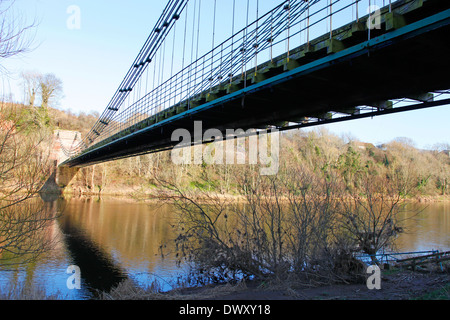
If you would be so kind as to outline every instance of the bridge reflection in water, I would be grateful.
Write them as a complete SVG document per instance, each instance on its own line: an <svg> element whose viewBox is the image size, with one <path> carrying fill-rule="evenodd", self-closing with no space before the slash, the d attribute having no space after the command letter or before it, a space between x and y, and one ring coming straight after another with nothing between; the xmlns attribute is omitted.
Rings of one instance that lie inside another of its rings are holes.
<svg viewBox="0 0 450 320"><path fill-rule="evenodd" d="M92 288L94 295L98 290L107 291L128 278L145 287L155 280L166 290L170 289L176 278L176 274L183 271L177 267L172 247L175 232L171 227L171 212L168 207L154 206L146 204L120 200L103 200L88 199L68 200L64 205L64 213L58 223L64 235L64 241L72 262L80 267L83 282L87 288Z"/></svg>
<svg viewBox="0 0 450 320"><path fill-rule="evenodd" d="M13 285L17 294L20 288L33 288L43 289L50 297L54 295L59 299L86 299L97 298L102 291L107 292L124 280L130 280L144 288L156 281L162 290L170 290L185 269L177 267L173 246L174 232L171 226L172 211L167 207L154 207L147 204L121 200L84 198L45 202L46 213L56 217L44 230L39 230L43 235L43 239L53 241L52 250L40 255L36 261L24 265L6 266L0 268L0 291L9 290ZM81 274L81 290L67 288L67 281L71 275L67 273L67 268L72 265L79 266Z"/></svg>

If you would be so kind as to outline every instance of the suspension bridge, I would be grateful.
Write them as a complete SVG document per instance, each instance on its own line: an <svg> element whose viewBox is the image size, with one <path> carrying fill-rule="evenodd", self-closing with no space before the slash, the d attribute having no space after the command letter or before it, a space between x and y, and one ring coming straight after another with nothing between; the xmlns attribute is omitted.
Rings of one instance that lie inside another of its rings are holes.
<svg viewBox="0 0 450 320"><path fill-rule="evenodd" d="M202 129L251 129L263 132L271 128L285 130L407 111L450 104L448 96L450 85L450 47L448 43L450 16L450 2L441 0L294 0L280 1L248 0L244 1L190 0L169 0L161 16L102 114L86 136L63 148L67 158L58 165L65 167L80 167L117 159L170 149L180 142L171 138L174 130L182 127L193 133L195 121L202 121ZM218 17L225 14L225 9L229 15L229 25L218 24ZM264 9L262 4L271 2L274 8ZM200 137L195 143L209 143Z"/></svg>

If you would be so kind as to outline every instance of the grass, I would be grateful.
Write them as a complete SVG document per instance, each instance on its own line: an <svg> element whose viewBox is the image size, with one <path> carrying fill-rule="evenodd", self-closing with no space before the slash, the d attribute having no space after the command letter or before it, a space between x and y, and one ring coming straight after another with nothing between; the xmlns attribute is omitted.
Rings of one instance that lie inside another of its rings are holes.
<svg viewBox="0 0 450 320"><path fill-rule="evenodd" d="M103 293L100 297L101 300L202 300L218 298L224 295L239 292L246 289L246 284L242 282L235 285L227 284L216 286L209 286L189 288L177 288L167 292L161 292L157 282L146 288L140 288L131 280L125 280L116 287L107 293Z"/></svg>
<svg viewBox="0 0 450 320"><path fill-rule="evenodd" d="M44 288L37 286L31 286L15 285L11 285L3 289L0 292L0 300L65 300L66 296L58 292L54 294L49 295Z"/></svg>
<svg viewBox="0 0 450 320"><path fill-rule="evenodd" d="M414 300L450 300L450 283L447 283L446 285L436 290L421 296L415 298Z"/></svg>

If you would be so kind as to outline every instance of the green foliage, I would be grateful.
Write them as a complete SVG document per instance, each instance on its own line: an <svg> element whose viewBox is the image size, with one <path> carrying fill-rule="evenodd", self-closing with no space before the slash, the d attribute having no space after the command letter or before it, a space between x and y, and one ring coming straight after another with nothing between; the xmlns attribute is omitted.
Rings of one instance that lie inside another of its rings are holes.
<svg viewBox="0 0 450 320"><path fill-rule="evenodd" d="M383 162L383 163L387 168L389 165L389 161L387 157L387 155L385 155Z"/></svg>
<svg viewBox="0 0 450 320"><path fill-rule="evenodd" d="M189 186L193 189L197 189L201 191L213 191L217 189L217 182L213 181L208 181L204 180L200 181L195 180L189 182Z"/></svg>
<svg viewBox="0 0 450 320"><path fill-rule="evenodd" d="M402 194L410 196L421 195L439 195L448 193L448 181L450 181L450 157L442 152L415 149L412 142L398 139L379 147L366 143L355 141L347 142L322 128L312 131L290 131L281 135L280 146L280 167L300 164L314 172L322 174L328 182L331 178L330 171L337 170L346 182L345 188L356 191L360 186L361 177L366 174L372 177L385 176L389 177L394 172L402 179L403 187ZM135 183L139 183L143 180L148 181L154 172L162 171L177 173L176 181L183 182L183 187L202 191L206 190L215 191L220 190L233 195L239 186L237 178L242 167L235 165L209 165L204 162L200 165L182 166L174 165L170 158L170 150L156 154L144 156L146 165L142 165L140 157L131 158L126 161L117 161L103 164L110 181L116 181L116 188L120 189L123 173L134 178ZM51 108L23 108L17 117L21 121L17 124L31 129L46 126L50 129L55 128L80 131L82 136L87 133L98 118L98 114L89 114L81 113L77 115L69 111L64 111ZM105 142L105 144L130 132L126 130L116 134ZM152 122L152 118L143 121L136 126L137 129ZM202 175L209 177L209 182L205 183ZM251 168L246 164L244 168Z"/></svg>
<svg viewBox="0 0 450 320"><path fill-rule="evenodd" d="M450 284L448 283L446 284L445 284L441 287L431 292L418 297L414 298L414 300L450 300Z"/></svg>

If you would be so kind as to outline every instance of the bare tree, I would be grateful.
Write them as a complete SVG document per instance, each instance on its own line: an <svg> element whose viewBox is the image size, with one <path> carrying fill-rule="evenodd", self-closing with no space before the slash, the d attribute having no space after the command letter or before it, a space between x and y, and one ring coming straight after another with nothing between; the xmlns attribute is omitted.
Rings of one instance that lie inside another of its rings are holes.
<svg viewBox="0 0 450 320"><path fill-rule="evenodd" d="M24 262L23 258L31 259L48 249L43 231L55 217L49 216L42 203L36 196L48 177L50 170L49 151L47 141L49 134L42 129L31 128L23 124L26 113L22 112L21 107L2 103L0 107L0 124L2 128L0 132L0 264L9 264L13 261Z"/></svg>
<svg viewBox="0 0 450 320"><path fill-rule="evenodd" d="M389 172L391 173L375 176L367 173L363 173L360 178L360 190L348 193L341 201L342 205L341 218L342 227L348 238L353 241L355 250L362 252L369 255L374 263L378 263L376 256L381 250L386 249L393 248L394 241L397 235L403 232L402 224L403 220L399 214L402 210L405 197L403 193L405 181L399 172Z"/></svg>
<svg viewBox="0 0 450 320"><path fill-rule="evenodd" d="M63 89L62 81L53 74L46 74L41 77L40 82L40 90L42 102L42 107L48 107L50 103L54 102L62 95Z"/></svg>
<svg viewBox="0 0 450 320"><path fill-rule="evenodd" d="M49 237L44 231L54 219L54 214L45 209L43 204L36 196L50 173L50 168L48 159L49 149L47 144L49 133L37 126L26 125L37 121L32 118L32 114L22 107L1 101L0 108L0 264L23 263L32 259L48 249ZM0 0L0 59L5 59L30 51L33 39L30 32L37 24L26 24L22 18L13 12L14 0ZM37 89L31 91L29 102L33 105ZM7 72L0 66L2 74Z"/></svg>
<svg viewBox="0 0 450 320"><path fill-rule="evenodd" d="M30 106L34 106L35 104L36 98L38 93L40 89L40 80L42 76L41 74L35 71L26 71L28 72L23 72L21 75L23 80L23 84L25 93L25 104L29 105Z"/></svg>
<svg viewBox="0 0 450 320"><path fill-rule="evenodd" d="M196 177L198 184L205 187L195 191L181 188L172 176L171 182L158 180L159 184L166 191L160 193L159 199L173 203L180 213L179 219L179 235L175 241L183 256L194 261L196 267L200 267L202 276L209 276L213 280L233 279L237 275L245 277L253 276L260 279L274 276L280 279L293 274L300 276L305 274L316 279L331 280L335 277L333 258L336 251L334 234L340 202L334 200L339 186L335 177L307 168L301 163L292 163L292 167L283 167L276 176L260 176L258 166L240 167L233 168L241 201L236 202L220 195L221 189L217 188L211 193L206 186L211 184L211 178L206 175L201 178Z"/></svg>

